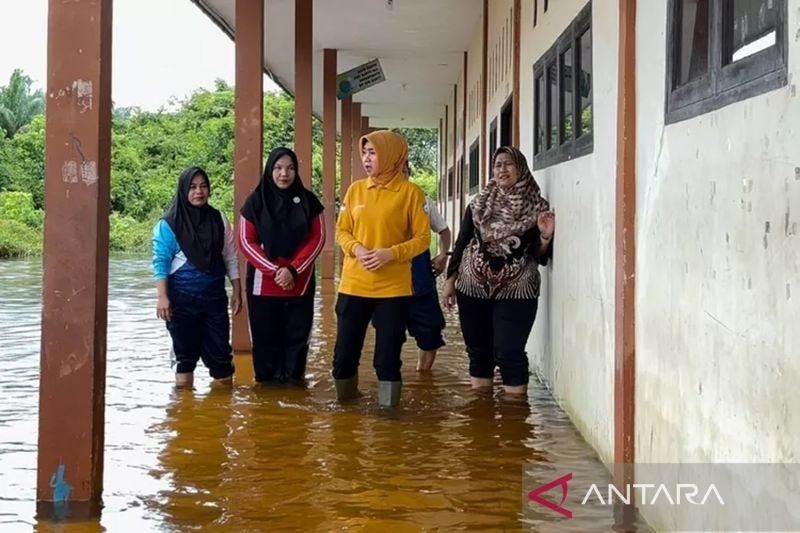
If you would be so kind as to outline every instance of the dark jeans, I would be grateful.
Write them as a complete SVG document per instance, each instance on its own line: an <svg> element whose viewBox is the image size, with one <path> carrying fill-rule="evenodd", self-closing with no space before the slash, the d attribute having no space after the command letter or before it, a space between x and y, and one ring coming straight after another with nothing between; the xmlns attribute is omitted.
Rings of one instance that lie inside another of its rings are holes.
<svg viewBox="0 0 800 533"><path fill-rule="evenodd" d="M401 381L401 351L406 338L405 332L409 297L381 298L368 298L343 294L340 293L336 302L337 325L337 338L335 344L332 375L336 379L349 379L356 375L358 368L368 325L373 319L376 335L373 363L378 379L382 381Z"/></svg>
<svg viewBox="0 0 800 533"><path fill-rule="evenodd" d="M438 298L438 292L434 291L413 296L409 303L408 320L407 324L409 333L416 341L418 348L425 351L437 350L446 344L441 333L445 327L445 319Z"/></svg>
<svg viewBox="0 0 800 533"><path fill-rule="evenodd" d="M230 326L227 296L210 300L202 299L176 291L169 291L169 296L172 309L172 318L166 325L173 342L173 349L177 362L176 373L189 373L194 371L201 357L212 378L219 379L230 377L234 372L232 353L230 342Z"/></svg>
<svg viewBox="0 0 800 533"><path fill-rule="evenodd" d="M525 347L535 319L538 305L538 299L490 299L474 298L457 291L457 301L462 332L470 362L470 376L478 378L493 378L495 366L499 366L503 384L509 386L527 385L529 381L529 364Z"/></svg>
<svg viewBox="0 0 800 533"><path fill-rule="evenodd" d="M314 312L315 283L313 277L305 295L297 297L255 296L248 290L248 300L249 318L252 343L252 357L256 382L300 382L304 379Z"/></svg>

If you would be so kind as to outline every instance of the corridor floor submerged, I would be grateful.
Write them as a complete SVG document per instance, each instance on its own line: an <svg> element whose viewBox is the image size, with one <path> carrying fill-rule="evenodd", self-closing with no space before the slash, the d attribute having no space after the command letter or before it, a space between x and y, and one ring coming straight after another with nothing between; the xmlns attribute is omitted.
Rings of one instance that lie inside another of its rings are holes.
<svg viewBox="0 0 800 533"><path fill-rule="evenodd" d="M583 523L526 506L522 478L523 466L533 463L571 463L592 470L601 464L544 387L534 379L527 400L473 393L469 388L466 359L455 315L448 316L447 347L442 349L431 374L415 372L415 347L409 341L404 352L404 389L400 408L391 414L378 410L369 341L359 370L364 397L346 405L336 404L329 369L335 334L334 295L318 296L307 389L254 386L249 356L236 356L237 372L233 390L211 389L205 370L199 368L194 391L175 391L171 385L166 332L154 315L147 261L112 261L110 294L104 509L96 521L54 524L45 517L35 518L36 398L38 367L38 263L0 263L0 284L11 289L12 296L0 303L0 322L5 330L0 343L0 361L8 370L0 376L0 428L0 531L282 531L381 530L386 531L455 530L609 531L613 523L610 511Z"/></svg>

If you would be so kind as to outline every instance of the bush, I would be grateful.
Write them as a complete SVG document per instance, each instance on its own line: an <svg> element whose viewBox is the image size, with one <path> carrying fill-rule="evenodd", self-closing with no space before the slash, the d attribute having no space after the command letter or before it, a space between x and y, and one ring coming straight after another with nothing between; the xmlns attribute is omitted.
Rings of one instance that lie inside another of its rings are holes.
<svg viewBox="0 0 800 533"><path fill-rule="evenodd" d="M33 198L30 193L15 191L4 191L0 193L0 209L3 219L17 222L34 229L41 231L43 224L43 211L39 209L34 208Z"/></svg>
<svg viewBox="0 0 800 533"><path fill-rule="evenodd" d="M0 218L0 258L22 257L36 255L40 254L42 249L42 231L34 229L18 221Z"/></svg>
<svg viewBox="0 0 800 533"><path fill-rule="evenodd" d="M140 253L149 252L151 248L152 229L156 221L144 221L140 222L133 218L116 213L112 213L110 220L110 224L109 247L111 251L135 253Z"/></svg>

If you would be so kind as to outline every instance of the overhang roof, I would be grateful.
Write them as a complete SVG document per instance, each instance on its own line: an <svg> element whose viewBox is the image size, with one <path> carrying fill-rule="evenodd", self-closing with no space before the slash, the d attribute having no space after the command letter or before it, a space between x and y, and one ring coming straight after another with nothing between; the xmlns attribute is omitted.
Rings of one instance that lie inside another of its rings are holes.
<svg viewBox="0 0 800 533"><path fill-rule="evenodd" d="M323 49L338 49L338 73L342 72L376 58L380 60L386 81L354 95L353 101L362 103L362 116L369 116L371 127L437 127L445 105L452 101L453 89L463 66L463 54L469 47L482 17L483 0L321 0L313 0L314 91L313 102L315 115L322 116L322 73ZM265 70L270 77L290 94L294 94L294 0L265 0ZM234 20L235 0L191 0L229 35L235 38Z"/></svg>

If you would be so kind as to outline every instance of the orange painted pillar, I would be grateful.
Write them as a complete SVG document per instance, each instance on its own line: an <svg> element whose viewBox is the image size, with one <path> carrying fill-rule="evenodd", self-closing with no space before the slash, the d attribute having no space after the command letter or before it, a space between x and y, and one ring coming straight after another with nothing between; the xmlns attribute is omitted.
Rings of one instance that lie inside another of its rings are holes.
<svg viewBox="0 0 800 533"><path fill-rule="evenodd" d="M480 86L481 128L480 143L480 186L484 187L487 182L488 161L487 144L488 131L487 130L487 118L488 96L487 86L488 72L488 52L489 0L484 0L483 7L482 36L482 54L481 65L482 73L479 84Z"/></svg>
<svg viewBox="0 0 800 533"><path fill-rule="evenodd" d="M323 64L323 203L325 208L326 240L322 255L322 280L333 279L335 274L334 261L335 240L334 233L336 185L337 111L336 85L337 67L337 51L332 49L325 49Z"/></svg>
<svg viewBox="0 0 800 533"><path fill-rule="evenodd" d="M352 97L348 96L342 100L341 107L341 112L342 116L341 121L340 182L340 201L344 201L345 194L352 181L352 168L353 134L352 128L353 108Z"/></svg>
<svg viewBox="0 0 800 533"><path fill-rule="evenodd" d="M361 103L353 103L352 120L352 124L351 122L353 140L352 149L352 181L365 178L366 174L361 163L361 147L359 143L362 133Z"/></svg>
<svg viewBox="0 0 800 533"><path fill-rule="evenodd" d="M263 53L264 31L264 12L263 1L236 0L235 11L235 109L234 168L234 206L235 228L239 229L239 211L246 198L258 183L262 174L263 132L263 82L264 60ZM235 352L248 352L251 348L247 314L246 297L244 301L243 311L233 319L233 336L232 343ZM246 263L240 255L240 272L244 291L246 268Z"/></svg>
<svg viewBox="0 0 800 533"><path fill-rule="evenodd" d="M617 151L616 195L615 328L614 413L614 479L618 487L632 484L634 480L633 465L635 461L635 387L636 366L635 347L635 302L636 228L635 224L636 206L636 16L637 0L619 0L619 19L617 129L616 135ZM630 530L635 518L635 501L629 505L616 505L615 510L615 529L621 531Z"/></svg>
<svg viewBox="0 0 800 533"><path fill-rule="evenodd" d="M345 195L352 181L352 153L353 147L352 120L352 97L348 96L341 101L341 138L340 161L340 203L344 201ZM341 265L343 261L343 255L340 249L339 264Z"/></svg>
<svg viewBox="0 0 800 533"><path fill-rule="evenodd" d="M513 74L512 97L512 146L520 148L520 114L521 92L520 86L521 74L521 61L520 57L521 53L521 0L514 0L513 9Z"/></svg>
<svg viewBox="0 0 800 533"><path fill-rule="evenodd" d="M456 194L458 190L456 186L457 181L459 178L459 169L457 153L458 109L458 86L456 83L453 87L454 92L453 103L453 145L452 149L453 159L453 174L450 183L451 190L453 191L452 200L452 224L451 228L455 228L458 222L456 205L457 205L458 198Z"/></svg>
<svg viewBox="0 0 800 533"><path fill-rule="evenodd" d="M41 518L87 515L98 511L103 485L105 385L106 363L111 134L112 0L75 0L69 3L50 0L48 18L48 53L45 180L45 205L44 241L37 481L37 504Z"/></svg>
<svg viewBox="0 0 800 533"><path fill-rule="evenodd" d="M299 169L305 185L310 188L312 181L312 105L313 83L313 48L312 44L313 30L313 7L312 0L295 0L295 150L298 157Z"/></svg>

